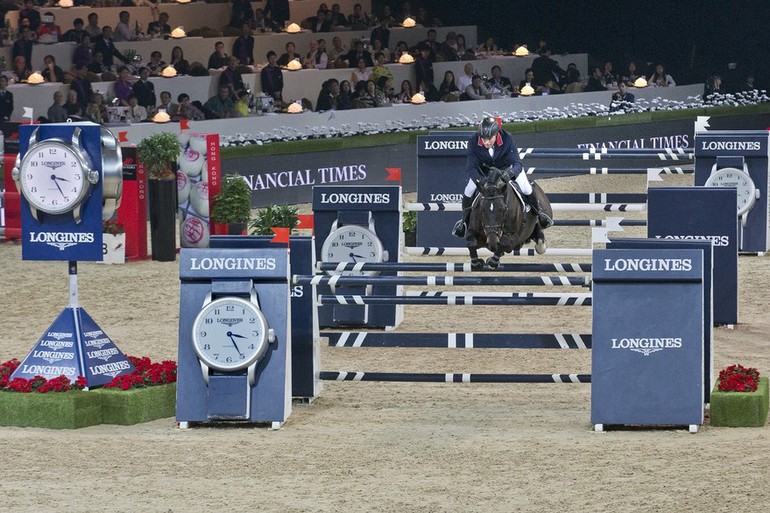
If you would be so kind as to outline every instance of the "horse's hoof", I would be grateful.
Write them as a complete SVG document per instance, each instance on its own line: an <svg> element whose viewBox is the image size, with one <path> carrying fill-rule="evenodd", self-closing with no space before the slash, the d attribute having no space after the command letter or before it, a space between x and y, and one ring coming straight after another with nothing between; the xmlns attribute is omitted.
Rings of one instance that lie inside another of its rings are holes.
<svg viewBox="0 0 770 513"><path fill-rule="evenodd" d="M494 256L487 259L486 264L493 270L498 268L500 261L499 257Z"/></svg>
<svg viewBox="0 0 770 513"><path fill-rule="evenodd" d="M537 254L541 255L545 253L547 249L547 245L545 239L538 239L535 246L536 252Z"/></svg>
<svg viewBox="0 0 770 513"><path fill-rule="evenodd" d="M471 269L475 271L479 271L483 269L484 264L483 260L479 259L472 259L471 264Z"/></svg>

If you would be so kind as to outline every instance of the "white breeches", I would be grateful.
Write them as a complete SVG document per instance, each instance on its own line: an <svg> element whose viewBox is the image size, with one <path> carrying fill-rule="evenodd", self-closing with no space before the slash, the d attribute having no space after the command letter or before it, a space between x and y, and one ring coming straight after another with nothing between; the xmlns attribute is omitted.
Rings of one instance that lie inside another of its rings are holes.
<svg viewBox="0 0 770 513"><path fill-rule="evenodd" d="M533 191L531 185L529 181L526 173L520 172L515 180L519 186L522 194L526 195L530 195ZM476 191L476 185L473 180L469 179L464 191L464 195L470 199Z"/></svg>

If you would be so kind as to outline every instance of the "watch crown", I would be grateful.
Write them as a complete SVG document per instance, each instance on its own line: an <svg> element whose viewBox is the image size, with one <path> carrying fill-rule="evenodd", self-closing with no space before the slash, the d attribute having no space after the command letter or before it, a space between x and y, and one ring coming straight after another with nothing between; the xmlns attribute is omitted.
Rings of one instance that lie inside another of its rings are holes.
<svg viewBox="0 0 770 513"><path fill-rule="evenodd" d="M18 167L14 167L12 170L12 178L13 180L18 182L20 178L20 170Z"/></svg>
<svg viewBox="0 0 770 513"><path fill-rule="evenodd" d="M99 178L99 172L95 170L91 170L88 174L88 179L91 184L95 184L98 182Z"/></svg>

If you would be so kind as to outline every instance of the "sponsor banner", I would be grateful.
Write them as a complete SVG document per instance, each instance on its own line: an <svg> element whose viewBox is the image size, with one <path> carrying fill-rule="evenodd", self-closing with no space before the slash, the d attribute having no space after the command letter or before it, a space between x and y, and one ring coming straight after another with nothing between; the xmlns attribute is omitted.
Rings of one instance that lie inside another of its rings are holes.
<svg viewBox="0 0 770 513"><path fill-rule="evenodd" d="M674 425L701 425L704 417L703 310L703 250L686 249L650 249L596 250L593 257L593 278L591 423L597 424ZM659 267L668 262L670 280L666 281ZM646 276L656 277L654 281L646 281ZM633 269L620 271L621 267Z"/></svg>
<svg viewBox="0 0 770 513"><path fill-rule="evenodd" d="M210 217L213 197L220 192L221 180L219 161L219 134L180 134L181 153L178 161L177 178L177 198L180 215L180 246L188 248L208 247L211 226Z"/></svg>
<svg viewBox="0 0 770 513"><path fill-rule="evenodd" d="M285 247L282 252L275 249L266 249L257 254L253 250L241 249L219 249L203 250L189 248L180 250L180 278L186 279L205 278L226 278L234 274L244 278L257 279L264 279L277 278L286 280L287 272L287 264Z"/></svg>
<svg viewBox="0 0 770 513"><path fill-rule="evenodd" d="M400 191L398 186L372 187L357 186L353 187L314 187L313 192L313 212L326 211L353 210L380 211L398 211L400 207Z"/></svg>
<svg viewBox="0 0 770 513"><path fill-rule="evenodd" d="M714 312L713 321L715 325L738 323L738 221L736 208L737 200L736 188L676 187L655 187L648 190L648 237L666 240L698 240L711 241L714 247L714 280L713 284L714 300Z"/></svg>
<svg viewBox="0 0 770 513"><path fill-rule="evenodd" d="M79 218L70 210L61 214L49 214L38 210L36 220L26 198L22 194L21 201L22 239L22 259L27 260L101 261L103 256L102 237L102 184L101 180L92 186L88 195L80 205ZM52 138L57 138L67 141L71 140L75 126L71 124L63 125L20 125L20 154L22 159L27 152L31 135L34 130L39 129L37 141ZM101 178L101 148L100 129L98 125L77 125L82 129L81 140L84 151L89 155L93 169L99 172ZM64 177L58 180L52 178L57 176L56 167L47 167L44 160L37 173L51 173L52 183L58 185L46 193L64 195L60 188L68 183ZM31 169L24 172L34 173Z"/></svg>
<svg viewBox="0 0 770 513"><path fill-rule="evenodd" d="M116 376L130 374L136 369L115 344L83 309L77 309L80 319L80 326L82 333L82 346L85 375L89 387L105 385L113 380Z"/></svg>
<svg viewBox="0 0 770 513"><path fill-rule="evenodd" d="M746 133L721 131L712 131L710 130L706 133L699 133L696 142L695 148L697 156L738 156L767 158L768 154L768 138L766 132L750 132Z"/></svg>
<svg viewBox="0 0 770 513"><path fill-rule="evenodd" d="M126 238L126 260L131 261L147 258L147 189L146 172L143 165L138 162L137 150L134 145L121 146L123 162L123 186L121 203L117 211L117 221L124 226Z"/></svg>

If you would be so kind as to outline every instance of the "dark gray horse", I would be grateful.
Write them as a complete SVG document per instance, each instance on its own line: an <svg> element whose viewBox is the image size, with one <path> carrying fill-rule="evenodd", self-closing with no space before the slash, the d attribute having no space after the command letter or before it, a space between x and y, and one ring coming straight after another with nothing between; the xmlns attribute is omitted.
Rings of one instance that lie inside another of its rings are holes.
<svg viewBox="0 0 770 513"><path fill-rule="evenodd" d="M494 254L485 263L492 269L497 268L502 255L519 249L530 241L535 242L537 254L543 254L547 247L542 227L533 208L526 211L511 183L503 179L503 174L499 169L493 168L477 185L479 194L474 202L468 225L468 231L471 237L466 237L471 258L472 269L477 270L483 269L484 263L478 256L478 247L486 247ZM552 210L549 200L538 184L533 182L532 187L542 210L552 217Z"/></svg>

